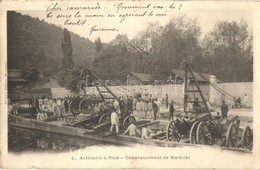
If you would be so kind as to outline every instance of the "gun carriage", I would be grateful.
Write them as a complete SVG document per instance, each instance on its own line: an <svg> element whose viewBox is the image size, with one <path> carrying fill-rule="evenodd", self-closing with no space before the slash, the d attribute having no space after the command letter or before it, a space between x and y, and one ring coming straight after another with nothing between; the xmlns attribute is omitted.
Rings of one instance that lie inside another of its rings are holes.
<svg viewBox="0 0 260 170"><path fill-rule="evenodd" d="M167 140L170 141L179 142L183 139L188 141L193 144L210 145L215 145L217 144L224 147L241 148L248 149L252 149L253 144L253 132L248 125L244 129L240 128L240 120L238 116L230 115L227 118L219 116L212 116L208 101L204 97L194 74L192 70L192 67L189 63L185 62L184 96L184 113L180 116L178 116L168 124L166 131ZM207 80L209 84L218 90L223 93L223 91L219 90L216 86ZM193 104L193 109L188 111L188 105ZM191 100L191 95L189 94L193 94L193 100ZM206 79L204 75L200 76Z"/></svg>
<svg viewBox="0 0 260 170"><path fill-rule="evenodd" d="M81 113L88 115L88 117L84 119L74 122L70 123L71 126L78 126L86 128L92 128L97 126L100 127L104 125L108 125L110 122L110 115L113 111L114 107L113 103L116 101L119 103L120 102L118 97L104 84L102 80L97 77L91 70L87 70L88 76L87 74L86 84L96 87L98 94L99 95L91 94L84 94L84 95L80 97L81 96L74 97L71 101L69 107L70 112L75 116L79 115ZM130 121L135 121L135 117L131 116L131 111L126 108L118 108L119 112L119 119L121 124L125 125L129 124Z"/></svg>

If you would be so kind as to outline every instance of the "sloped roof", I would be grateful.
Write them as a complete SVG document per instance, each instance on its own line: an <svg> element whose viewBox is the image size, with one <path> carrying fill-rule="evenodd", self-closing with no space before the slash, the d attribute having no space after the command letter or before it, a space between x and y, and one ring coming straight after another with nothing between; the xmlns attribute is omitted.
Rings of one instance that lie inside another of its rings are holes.
<svg viewBox="0 0 260 170"><path fill-rule="evenodd" d="M23 70L19 69L8 69L8 72L23 72Z"/></svg>
<svg viewBox="0 0 260 170"><path fill-rule="evenodd" d="M132 75L139 79L139 80L144 81L151 81L153 79L152 75L148 74L133 72L131 72L130 75Z"/></svg>
<svg viewBox="0 0 260 170"><path fill-rule="evenodd" d="M202 73L193 72L195 77L196 77L197 81L202 82L207 82L207 81L203 79L200 75L201 74L209 80L210 80L210 76L212 75L208 74ZM184 79L185 75L185 72L181 70L172 70L172 74L177 75L179 76L177 77ZM217 81L219 83L221 82L218 78Z"/></svg>
<svg viewBox="0 0 260 170"><path fill-rule="evenodd" d="M11 82L25 82L27 81L23 78L15 77L8 77L8 81Z"/></svg>
<svg viewBox="0 0 260 170"><path fill-rule="evenodd" d="M58 85L58 83L56 79L49 78L44 81L40 82L35 86L34 85L33 89L37 89L50 88L58 88L62 86Z"/></svg>
<svg viewBox="0 0 260 170"><path fill-rule="evenodd" d="M26 87L24 88L29 89L37 89L52 88L59 88L62 86L58 85L58 84L57 80L52 78L41 78L43 79L39 79L26 85Z"/></svg>

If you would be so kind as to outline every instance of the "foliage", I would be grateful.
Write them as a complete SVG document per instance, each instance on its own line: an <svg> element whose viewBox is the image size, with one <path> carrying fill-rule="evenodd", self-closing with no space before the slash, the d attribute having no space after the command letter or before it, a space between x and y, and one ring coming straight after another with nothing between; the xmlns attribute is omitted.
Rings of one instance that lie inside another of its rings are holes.
<svg viewBox="0 0 260 170"><path fill-rule="evenodd" d="M203 41L203 46L205 58L207 57L208 62L210 67L207 69L211 69L213 74L220 78L224 81L253 81L253 64L252 41L252 34L248 31L248 26L243 20L239 23L235 22L224 22L220 22L216 24L214 30L206 35Z"/></svg>
<svg viewBox="0 0 260 170"><path fill-rule="evenodd" d="M22 77L26 79L28 81L34 81L38 79L38 74L40 73L37 69L33 68L35 69L28 69L24 71Z"/></svg>
<svg viewBox="0 0 260 170"><path fill-rule="evenodd" d="M106 48L101 51L103 52L99 52L93 63L93 69L98 76L103 79L110 80L120 80L127 74L128 68L127 63L126 65L125 59L127 58L126 53L127 55L127 50L124 44L119 41L117 42L112 42L109 44L113 43L113 45L110 45Z"/></svg>
<svg viewBox="0 0 260 170"><path fill-rule="evenodd" d="M99 55L100 51L101 53L103 49L103 47L100 37L98 37L96 41L95 39L95 47L96 55Z"/></svg>
<svg viewBox="0 0 260 170"><path fill-rule="evenodd" d="M187 60L192 63L196 71L216 75L221 81L253 81L253 68L252 33L245 21L237 22L231 22L223 21L216 23L215 28L202 36L201 29L196 19L192 19L184 15L175 17L170 20L168 24L162 26L158 23L149 23L145 29L136 35L133 39L129 39L126 34L117 35L114 40L107 44L100 42L102 37L97 39L94 43L88 40L71 33L71 43L63 34L62 29L54 25L41 20L22 15L10 10L7 14L8 38L7 42L8 48L8 68L28 69L29 70L35 68L52 76L58 73L57 66L65 53L67 56L72 57L72 48L75 68L71 66L61 71L58 78L61 85L69 89L74 90L76 83L80 78L81 70L79 66L90 68L102 79L118 80L123 78L131 72L149 73L158 79L167 79L173 69L179 69L182 61ZM63 50L59 48L63 37ZM64 49L69 49L66 53Z"/></svg>
<svg viewBox="0 0 260 170"><path fill-rule="evenodd" d="M78 69L72 69L64 68L60 70L58 74L58 78L57 80L59 84L60 85L65 88L74 92L77 92L77 86L79 81L81 80L80 75L80 70Z"/></svg>
<svg viewBox="0 0 260 170"><path fill-rule="evenodd" d="M22 15L19 13L12 11L7 11L7 46L8 64L8 68L25 69L27 68L26 61L27 61L26 57L33 58L37 52L43 49L46 60L46 65L42 67L44 67L47 72L48 76L53 76L57 75L58 71L58 66L63 56L61 49L59 48L61 43L61 39L63 36L63 29L53 24L49 24L43 20L39 20L38 18L33 18L27 15ZM73 51L73 55L75 60L75 65L78 65L91 67L95 54L94 43L87 39L81 37L75 34L71 33L71 38ZM45 76L46 74L43 69ZM38 70L42 71L41 69Z"/></svg>
<svg viewBox="0 0 260 170"><path fill-rule="evenodd" d="M73 54L73 49L71 43L71 37L69 31L66 29L64 29L62 42L61 44L63 56L61 64L61 68L64 68L73 69L74 65L73 57L72 52Z"/></svg>
<svg viewBox="0 0 260 170"><path fill-rule="evenodd" d="M172 69L179 70L183 60L188 61L194 66L195 71L216 75L222 81L253 81L253 65L252 42L252 35L248 29L247 24L243 21L239 22L229 22L225 21L217 23L214 29L202 38L201 29L196 19L192 19L184 15L171 19L165 26L161 26L157 23L152 23L148 24L147 28L136 35L133 39L129 40L126 35L118 35L115 39L111 41L108 47L103 50L102 54L97 57L94 62L95 71L104 78L115 79L120 79L124 75L134 72L147 73L152 75L157 79L166 80L171 73Z"/></svg>

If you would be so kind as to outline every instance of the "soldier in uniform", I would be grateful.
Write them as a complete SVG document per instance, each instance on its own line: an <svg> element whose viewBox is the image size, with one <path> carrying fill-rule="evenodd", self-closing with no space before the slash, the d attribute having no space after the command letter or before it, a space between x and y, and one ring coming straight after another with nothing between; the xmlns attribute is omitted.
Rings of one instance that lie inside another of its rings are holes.
<svg viewBox="0 0 260 170"><path fill-rule="evenodd" d="M222 118L227 118L227 114L229 110L228 106L226 105L224 100L222 101L221 110L222 114Z"/></svg>

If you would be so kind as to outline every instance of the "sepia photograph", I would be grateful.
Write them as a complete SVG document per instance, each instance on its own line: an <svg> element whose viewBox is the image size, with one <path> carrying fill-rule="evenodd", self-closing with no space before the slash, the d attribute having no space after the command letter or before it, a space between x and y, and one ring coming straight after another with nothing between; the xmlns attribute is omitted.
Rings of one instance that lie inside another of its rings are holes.
<svg viewBox="0 0 260 170"><path fill-rule="evenodd" d="M209 168L215 156L218 161L227 158L227 162L210 168L255 168L254 155L257 145L254 144L255 120L253 103L255 74L254 70L255 54L255 19L254 8L250 2L239 2L235 7L236 2L205 2L208 6L201 2L165 1L86 1L82 2L52 1L44 2L19 2L17 7L6 8L4 13L6 26L5 38L6 46L1 46L6 52L6 63L2 66L6 72L6 100L6 111L1 113L7 116L5 121L1 116L1 122L6 122L6 128L1 129L1 134L6 132L6 154L12 156L12 160L20 160L12 166L8 160L4 167L55 168L47 163L42 166L32 162L21 165L23 159L42 156L54 161L61 155L66 155L64 165L57 163L58 168L67 168L69 163L73 168L76 163L84 167L158 168L160 161L168 163L160 167ZM204 166L192 165L191 161L199 161L200 153ZM237 160L237 167L231 162ZM95 165L104 161L105 165ZM176 165L169 166L174 160ZM206 162L210 154L212 159Z"/></svg>

